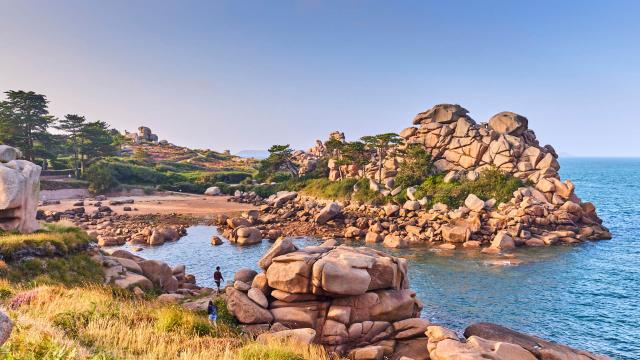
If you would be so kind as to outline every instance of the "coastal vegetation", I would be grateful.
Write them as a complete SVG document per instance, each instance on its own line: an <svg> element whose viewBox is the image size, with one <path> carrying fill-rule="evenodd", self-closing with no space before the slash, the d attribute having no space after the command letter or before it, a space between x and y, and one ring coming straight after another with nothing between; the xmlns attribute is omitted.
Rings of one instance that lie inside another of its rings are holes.
<svg viewBox="0 0 640 360"><path fill-rule="evenodd" d="M333 181L328 178L324 170L328 161L333 160L339 165L355 164L363 167L372 156L376 156L381 151L387 151L391 143L396 143L397 137L392 134L383 134L362 138L367 141L342 142L333 138L324 143L328 154L321 158L314 171L299 177L291 172L281 170L290 163L291 151L287 145L274 145L270 150L271 156L261 161L256 178L272 182L264 185L241 187L241 190L254 191L263 198L279 191L298 191L305 195L332 200L353 200L376 205L380 205L386 202L404 203L407 199L404 190L397 195L384 194L371 189L369 179L346 177ZM436 203L443 203L455 208L463 204L469 194L474 194L483 199L496 199L497 203L508 201L515 190L526 185L524 181L492 167L480 173L477 179L471 180L466 178L445 180L445 173L435 173L431 156L423 147L416 144L410 144L396 151L402 160L399 164L395 184L403 189L416 187L415 198L426 198L430 207ZM223 187L228 192L233 188Z"/></svg>
<svg viewBox="0 0 640 360"><path fill-rule="evenodd" d="M165 143L161 144L150 142L135 143L103 121L90 121L78 114L67 114L59 119L49 113L47 96L30 91L10 91L5 92L6 99L0 102L0 143L20 148L25 159L34 162L53 174L63 170L73 174L75 178L62 181L43 181L41 189L52 190L71 188L88 188L96 194L116 190L123 186L131 185L149 188L202 194L209 186L238 183L254 175L256 171L251 160L241 161L232 155L208 150L194 150Z"/></svg>

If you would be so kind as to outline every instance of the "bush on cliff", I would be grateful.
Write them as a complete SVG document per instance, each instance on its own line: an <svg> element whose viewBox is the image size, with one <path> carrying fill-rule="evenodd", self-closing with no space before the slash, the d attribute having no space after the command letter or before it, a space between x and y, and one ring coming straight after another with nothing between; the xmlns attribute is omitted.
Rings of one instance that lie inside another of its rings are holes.
<svg viewBox="0 0 640 360"><path fill-rule="evenodd" d="M395 186L399 186L404 189L412 186L422 184L428 176L432 175L433 169L433 165L431 155L422 145L416 144L408 144L406 149L403 152L403 160L399 166L397 175L395 178Z"/></svg>
<svg viewBox="0 0 640 360"><path fill-rule="evenodd" d="M479 178L474 181L463 179L446 183L444 181L445 173L427 177L425 181L417 188L416 198L428 197L430 207L436 203L443 203L448 205L449 207L456 208L463 204L466 197L470 194L474 194L483 200L487 200L493 198L499 202L506 202L511 199L515 190L525 185L522 181L510 175L495 169L489 169L482 172Z"/></svg>

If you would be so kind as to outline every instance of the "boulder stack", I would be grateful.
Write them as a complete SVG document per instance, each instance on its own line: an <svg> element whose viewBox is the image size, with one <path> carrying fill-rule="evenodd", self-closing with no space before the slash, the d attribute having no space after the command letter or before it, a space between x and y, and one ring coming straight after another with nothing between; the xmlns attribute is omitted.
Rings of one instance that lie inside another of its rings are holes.
<svg viewBox="0 0 640 360"><path fill-rule="evenodd" d="M346 246L314 246L298 249L287 239L280 239L258 264L266 271L253 277L251 287L244 291L235 286L227 288L229 310L241 323L254 325L277 332L293 329L306 329L305 334L314 333L313 341L341 354L358 351L369 346L379 346L384 355L402 349L408 354L410 349L423 348L426 355L427 340L424 334L429 322L418 317L423 306L409 287L406 261L369 248L354 248Z"/></svg>
<svg viewBox="0 0 640 360"><path fill-rule="evenodd" d="M195 276L186 273L186 269L184 265L179 265L173 268L164 262L157 260L147 260L124 250L115 250L110 254L99 252L92 256L92 259L102 266L105 279L105 284L112 284L118 287L132 290L136 288L143 291L147 291L155 289L160 289L164 292L170 294L190 295L194 296L198 295L201 288L196 285Z"/></svg>
<svg viewBox="0 0 640 360"><path fill-rule="evenodd" d="M39 229L39 225L36 219L37 208L39 200L39 196L40 184L39 180L41 167L25 160L17 160L21 155L20 151L12 147L4 145L0 145L0 229L7 231L18 231L23 233L27 233L35 231Z"/></svg>

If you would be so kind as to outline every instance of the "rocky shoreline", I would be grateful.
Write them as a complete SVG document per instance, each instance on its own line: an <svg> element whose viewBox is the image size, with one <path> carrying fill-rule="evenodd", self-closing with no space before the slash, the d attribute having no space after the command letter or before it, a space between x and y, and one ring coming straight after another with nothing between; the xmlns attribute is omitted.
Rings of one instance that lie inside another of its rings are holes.
<svg viewBox="0 0 640 360"><path fill-rule="evenodd" d="M449 250L460 248L472 248L487 253L507 252L518 247L533 247L580 243L593 240L610 239L611 235L596 216L594 207L589 203L578 204L568 200L560 206L549 204L534 187L519 188L509 203L496 205L494 201L483 201L473 194L468 196L464 205L456 209L450 209L444 204L436 204L430 209L424 209L419 201L409 200L402 204L390 203L384 206L376 206L347 201L341 202L320 201L299 195L294 192L281 192L267 199L260 211L243 217L230 218L223 216L217 217L217 225L224 230L224 235L233 242L237 241L239 233L253 232L252 228L259 230L268 238L273 240L278 236L301 236L363 238L370 243L380 243L389 248L403 248L415 245L427 245Z"/></svg>
<svg viewBox="0 0 640 360"><path fill-rule="evenodd" d="M292 338L304 344L317 343L323 345L328 351L357 360L399 359L427 359L440 360L463 359L605 359L609 358L554 343L493 324L479 323L467 327L462 338L454 331L420 318L422 304L410 288L407 261L366 247L355 248L344 245L336 246L335 240L329 240L321 245L299 249L289 240L280 238L257 263L263 272L258 273L249 269L242 269L235 274L233 285L228 285L225 291L229 311L242 323L245 330L259 335L258 340L269 338Z"/></svg>
<svg viewBox="0 0 640 360"><path fill-rule="evenodd" d="M190 216L178 214L135 215L134 199L116 200L109 200L104 196L98 196L94 198L83 199L73 204L73 208L62 211L51 211L46 209L47 203L43 204L44 208L38 209L37 219L48 222L56 222L62 220L70 222L88 232L97 242L99 246L119 246L128 243L138 245L161 245L167 242L176 241L186 234L187 227L198 224L209 224L211 221L201 217ZM111 208L117 206L122 207L124 211L133 213L116 214Z"/></svg>

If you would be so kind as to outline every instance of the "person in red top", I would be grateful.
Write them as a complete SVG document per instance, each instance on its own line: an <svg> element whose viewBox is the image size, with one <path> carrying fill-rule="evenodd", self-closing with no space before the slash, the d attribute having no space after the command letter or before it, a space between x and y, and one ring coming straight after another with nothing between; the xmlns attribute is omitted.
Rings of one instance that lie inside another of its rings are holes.
<svg viewBox="0 0 640 360"><path fill-rule="evenodd" d="M221 272L220 273L220 268L221 267L217 266L213 276L214 278L214 283L215 281L217 288L219 294L220 290L220 287L221 281L225 280L224 279Z"/></svg>

